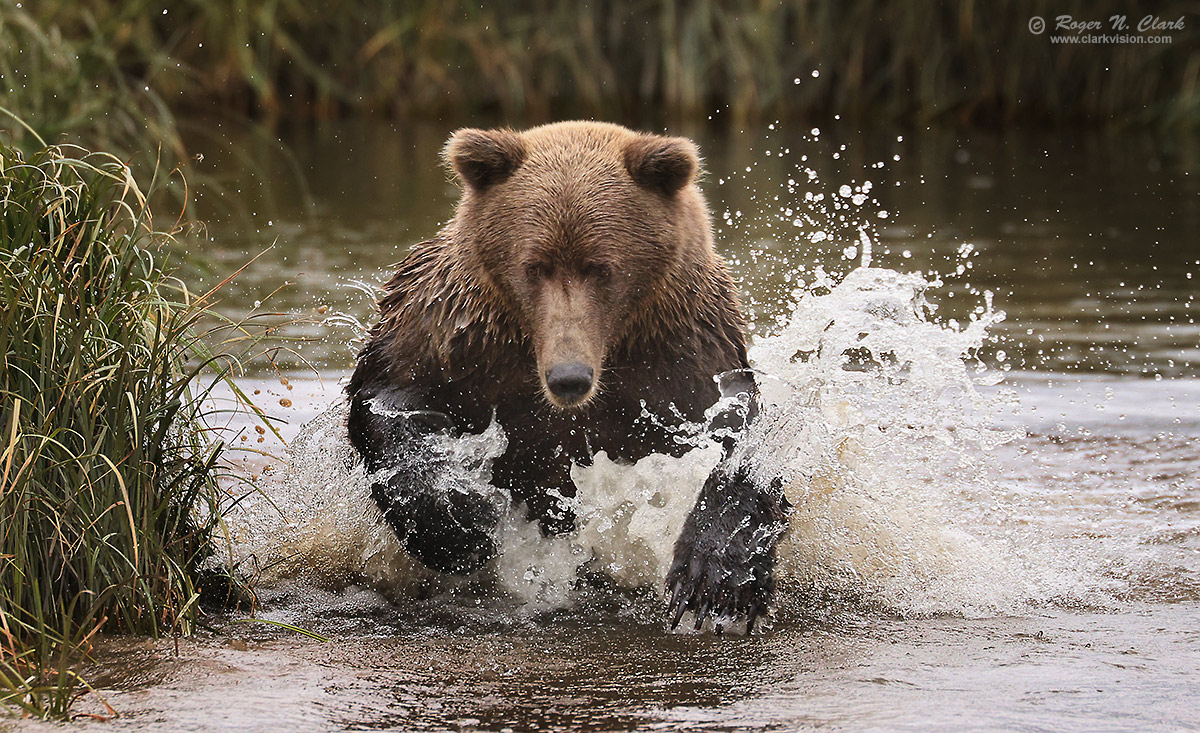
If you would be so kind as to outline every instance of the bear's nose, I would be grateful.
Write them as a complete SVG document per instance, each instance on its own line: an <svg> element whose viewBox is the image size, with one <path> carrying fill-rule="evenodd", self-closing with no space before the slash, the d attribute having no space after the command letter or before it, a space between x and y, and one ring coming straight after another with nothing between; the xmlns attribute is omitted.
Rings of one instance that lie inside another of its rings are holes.
<svg viewBox="0 0 1200 733"><path fill-rule="evenodd" d="M554 366L546 371L546 385L553 395L569 405L578 401L591 390L595 370L580 362L573 362Z"/></svg>

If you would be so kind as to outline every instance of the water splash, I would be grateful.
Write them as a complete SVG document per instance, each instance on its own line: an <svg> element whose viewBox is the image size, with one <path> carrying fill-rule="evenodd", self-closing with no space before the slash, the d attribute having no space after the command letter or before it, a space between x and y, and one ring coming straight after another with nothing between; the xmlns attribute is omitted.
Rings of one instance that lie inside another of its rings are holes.
<svg viewBox="0 0 1200 733"><path fill-rule="evenodd" d="M789 477L787 493L795 508L789 536L781 549L782 579L806 595L852 597L898 613L988 613L1007 608L1033 594L1026 567L1004 547L973 534L974 502L990 504L987 454L991 449L1019 436L1017 432L992 429L996 398L981 396L975 386L993 379L973 356L986 339L987 329L1004 317L987 303L965 327L936 323L924 295L932 284L920 276L861 266L825 294L803 298L782 333L759 340L751 354L757 368L765 373L763 418L754 428L753 444L772 445L760 469Z"/></svg>
<svg viewBox="0 0 1200 733"><path fill-rule="evenodd" d="M993 480L989 452L1023 434L994 427L997 413L1012 396L980 389L998 378L974 356L1002 315L987 298L966 324L939 322L925 296L938 282L882 268L861 267L801 300L780 333L759 339L750 353L762 387L763 413L745 442L762 474L785 475L794 510L781 552L780 577L784 603L801 604L830 597L899 614L947 613L973 615L1007 612L1074 594L1087 583L1052 560L1050 551L1013 527ZM514 506L497 529L503 553L486 572L490 584L476 585L518 616L569 607L578 597L580 575L601 574L616 586L661 592L677 535L702 483L719 458L719 449L712 443L678 459L654 455L632 465L618 465L601 452L590 467L575 467L577 532L549 539ZM395 601L460 589L471 582L430 573L407 556L371 501L368 482L345 436L345 406L339 403L308 425L293 443L287 476L274 494L275 507L260 506L241 526L241 556L253 557L264 582L299 577L322 587L371 586ZM491 461L506 449L504 432L495 423L481 435L449 440L444 447L487 492Z"/></svg>
<svg viewBox="0 0 1200 733"><path fill-rule="evenodd" d="M234 547L233 565L263 588L298 579L324 589L340 590L353 583L372 585L397 597L417 592L422 583L436 577L405 553L371 498L368 477L346 435L347 404L339 399L302 428L289 446L284 477L263 496L252 495L228 520Z"/></svg>

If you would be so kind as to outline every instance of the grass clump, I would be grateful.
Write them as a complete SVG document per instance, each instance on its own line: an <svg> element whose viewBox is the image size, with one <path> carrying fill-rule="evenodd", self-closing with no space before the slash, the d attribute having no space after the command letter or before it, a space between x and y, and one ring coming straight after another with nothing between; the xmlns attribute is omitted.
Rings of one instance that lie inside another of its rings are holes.
<svg viewBox="0 0 1200 733"><path fill-rule="evenodd" d="M73 670L100 630L146 634L189 633L196 616L197 580L201 563L212 554L211 536L221 520L223 445L207 427L202 383L213 360L197 327L208 317L205 298L194 298L167 271L161 258L172 235L156 230L142 192L121 160L67 146L49 146L27 155L0 140L0 447L0 702L39 716L63 716L86 685Z"/></svg>

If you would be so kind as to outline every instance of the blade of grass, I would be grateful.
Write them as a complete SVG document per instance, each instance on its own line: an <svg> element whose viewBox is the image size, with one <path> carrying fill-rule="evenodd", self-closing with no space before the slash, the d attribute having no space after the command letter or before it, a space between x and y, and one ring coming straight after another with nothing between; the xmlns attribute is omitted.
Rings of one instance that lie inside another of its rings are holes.
<svg viewBox="0 0 1200 733"><path fill-rule="evenodd" d="M282 622L272 620L257 618L248 618L246 619L234 619L231 623L240 623L244 624L257 623L279 627L305 636L321 642L330 642L331 638L303 628Z"/></svg>

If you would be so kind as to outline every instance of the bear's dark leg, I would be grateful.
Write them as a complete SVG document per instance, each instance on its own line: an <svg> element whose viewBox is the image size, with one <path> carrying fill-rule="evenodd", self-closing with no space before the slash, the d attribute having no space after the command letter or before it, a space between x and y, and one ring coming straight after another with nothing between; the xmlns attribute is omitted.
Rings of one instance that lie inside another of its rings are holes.
<svg viewBox="0 0 1200 733"><path fill-rule="evenodd" d="M509 492L515 505L525 504L527 508L527 520L538 521L544 537L570 533L576 528L576 517L570 501L575 495L576 489L570 475L571 462L568 458L548 462L542 461L521 452L513 452L498 460L493 467L493 483ZM553 449L546 449L542 454L551 454Z"/></svg>
<svg viewBox="0 0 1200 733"><path fill-rule="evenodd" d="M776 546L785 529L788 504L782 493L782 482L777 478L764 485L759 484L745 467L722 464L710 475L686 521L676 545L673 563L667 577L673 629L686 611L694 612L696 629L712 614L718 631L742 618L747 619L747 634L751 631L757 618L766 612L773 600L775 591L774 571Z"/></svg>
<svg viewBox="0 0 1200 733"><path fill-rule="evenodd" d="M471 480L456 461L450 460L437 447L438 437L453 433L453 423L446 414L413 408L419 401L404 391L373 391L365 389L352 395L348 425L351 441L363 457L372 481L371 494L407 551L430 568L446 573L467 574L477 570L498 553L493 533L502 509L497 497L480 490L478 483Z"/></svg>
<svg viewBox="0 0 1200 733"><path fill-rule="evenodd" d="M749 634L757 618L766 612L775 594L774 566L776 544L786 528L788 503L782 492L782 479L754 477L751 467L752 457L737 448L746 426L758 415L757 390L749 370L739 370L725 374L720 381L722 400L709 425L723 446L723 459L707 479L675 545L674 561L667 577L673 629L686 611L693 611L697 630L711 613L718 633L726 625L745 617Z"/></svg>

